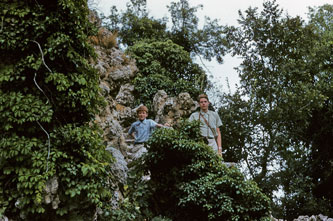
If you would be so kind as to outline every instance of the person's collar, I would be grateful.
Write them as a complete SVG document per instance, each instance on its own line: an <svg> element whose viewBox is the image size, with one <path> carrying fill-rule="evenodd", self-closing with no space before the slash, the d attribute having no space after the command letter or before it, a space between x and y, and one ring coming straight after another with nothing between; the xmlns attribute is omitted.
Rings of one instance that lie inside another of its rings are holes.
<svg viewBox="0 0 333 221"><path fill-rule="evenodd" d="M206 111L208 112L205 112L200 109L200 113L203 114L208 114L209 110Z"/></svg>
<svg viewBox="0 0 333 221"><path fill-rule="evenodd" d="M141 123L146 124L146 117L145 119L141 121L141 120L138 121Z"/></svg>

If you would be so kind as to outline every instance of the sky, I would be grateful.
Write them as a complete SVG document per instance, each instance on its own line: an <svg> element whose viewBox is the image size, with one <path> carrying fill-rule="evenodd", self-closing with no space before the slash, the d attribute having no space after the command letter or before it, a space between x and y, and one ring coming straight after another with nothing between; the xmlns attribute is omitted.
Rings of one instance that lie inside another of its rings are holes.
<svg viewBox="0 0 333 221"><path fill-rule="evenodd" d="M237 19L239 18L238 11L240 10L243 12L250 7L258 7L259 11L261 11L264 0L188 0L191 7L201 4L203 5L203 9L198 11L196 15L203 23L205 15L213 19L218 19L220 25L231 25L238 26ZM217 83L221 88L222 91L227 91L226 79L228 79L232 93L234 92L238 83L239 86L239 80L238 73L233 69L240 64L241 60L237 58L228 55L224 57L224 63L219 65L216 61L210 62L206 61L205 65L210 71L210 75L212 75L212 81ZM308 7L314 7L326 4L333 4L333 0L275 0L285 14L287 13L292 16L300 16L305 19L307 18ZM178 0L147 0L147 6L149 13L149 15L155 18L161 18L165 16L169 16L166 5L170 5L170 2ZM126 4L130 0L94 0L94 7L101 12L108 16L111 6L116 5L119 10L126 10Z"/></svg>

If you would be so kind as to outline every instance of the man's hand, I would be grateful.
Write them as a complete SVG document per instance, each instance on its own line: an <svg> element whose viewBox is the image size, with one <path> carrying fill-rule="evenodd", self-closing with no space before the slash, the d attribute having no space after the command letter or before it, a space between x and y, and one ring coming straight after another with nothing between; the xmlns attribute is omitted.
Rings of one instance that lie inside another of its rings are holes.
<svg viewBox="0 0 333 221"><path fill-rule="evenodd" d="M222 147L218 147L218 153L222 158Z"/></svg>

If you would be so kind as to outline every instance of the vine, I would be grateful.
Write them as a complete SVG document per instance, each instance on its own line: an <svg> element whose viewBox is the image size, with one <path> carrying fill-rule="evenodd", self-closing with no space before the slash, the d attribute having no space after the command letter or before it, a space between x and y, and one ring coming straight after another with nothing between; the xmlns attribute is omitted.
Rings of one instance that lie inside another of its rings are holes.
<svg viewBox="0 0 333 221"><path fill-rule="evenodd" d="M83 0L58 1L54 0L48 1L41 0L15 1L4 0L0 4L1 29L0 36L0 119L1 123L0 128L0 217L4 215L12 219L43 220L62 219L69 220L73 217L85 219L95 217L96 208L102 210L107 207L112 194L108 173L109 167L112 157L105 150L98 127L90 123L93 117L104 103L104 99L99 94L99 80L97 72L89 64L88 60L95 57L92 47L88 44L88 37L96 32L88 20L88 13L87 2ZM47 194L47 185L51 179L56 179L59 184L51 198L59 200L57 204L44 199ZM45 153L45 143L49 149Z"/></svg>

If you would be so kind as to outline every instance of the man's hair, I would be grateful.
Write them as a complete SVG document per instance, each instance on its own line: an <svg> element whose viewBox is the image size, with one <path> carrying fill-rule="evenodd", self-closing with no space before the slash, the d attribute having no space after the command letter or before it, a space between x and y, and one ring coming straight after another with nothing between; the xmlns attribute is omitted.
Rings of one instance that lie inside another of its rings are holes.
<svg viewBox="0 0 333 221"><path fill-rule="evenodd" d="M136 111L138 115L139 111L146 111L144 112L148 113L148 108L146 106L142 105L136 110Z"/></svg>
<svg viewBox="0 0 333 221"><path fill-rule="evenodd" d="M198 100L196 101L200 102L200 99L203 98L207 99L207 101L209 101L208 96L205 94L201 94L198 96Z"/></svg>

